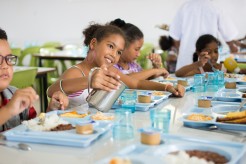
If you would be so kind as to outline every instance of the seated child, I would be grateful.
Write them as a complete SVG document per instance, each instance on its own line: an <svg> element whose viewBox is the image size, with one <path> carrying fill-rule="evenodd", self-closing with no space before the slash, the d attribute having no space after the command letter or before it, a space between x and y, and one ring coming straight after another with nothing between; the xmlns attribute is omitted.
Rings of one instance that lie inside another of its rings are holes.
<svg viewBox="0 0 246 164"><path fill-rule="evenodd" d="M0 132L14 127L20 124L22 120L27 120L36 117L36 112L33 106L33 102L39 98L33 88L29 87L24 89L17 90L14 86L9 86L13 76L13 65L15 65L17 61L17 56L11 54L11 50L9 44L7 40L7 35L5 31L0 28L0 126ZM55 109L53 101L58 101L60 105L59 109L60 108L64 109L68 104L67 99L65 95L59 91L60 92L55 92L52 96L52 100L50 104L48 109Z"/></svg>
<svg viewBox="0 0 246 164"><path fill-rule="evenodd" d="M222 65L217 63L218 57L219 57L218 50L220 43L215 37L209 34L206 34L199 37L196 43L196 51L193 55L193 63L185 66L176 71L175 74L178 77L182 77L193 76L193 75L202 73L207 72L212 72L212 66L216 69L221 70L222 66Z"/></svg>
<svg viewBox="0 0 246 164"><path fill-rule="evenodd" d="M144 36L141 30L136 26L130 23L125 23L125 21L120 19L114 19L116 20L110 22L110 24L119 27L124 33L126 37L126 45L124 50L120 57L118 63L114 65L114 66L124 74L127 74L133 76L138 79L149 79L161 76L167 77L169 73L167 71L165 68L163 68L161 56L158 54L152 53L147 56L147 60L148 58L152 63L154 69L143 70L140 65L135 62L135 60L140 56L140 52L142 45L143 47L144 40ZM140 74L135 74L138 73Z"/></svg>

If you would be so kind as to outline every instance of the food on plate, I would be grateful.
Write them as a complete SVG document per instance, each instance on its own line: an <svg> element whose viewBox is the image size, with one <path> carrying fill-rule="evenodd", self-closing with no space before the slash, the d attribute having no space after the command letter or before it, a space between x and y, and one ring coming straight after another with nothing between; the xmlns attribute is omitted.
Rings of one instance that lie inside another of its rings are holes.
<svg viewBox="0 0 246 164"><path fill-rule="evenodd" d="M75 118L83 118L87 116L89 114L87 113L80 114L76 111L70 111L72 112L67 112L60 114L60 117L64 117Z"/></svg>
<svg viewBox="0 0 246 164"><path fill-rule="evenodd" d="M240 78L241 75L237 74L225 73L224 76L226 78Z"/></svg>
<svg viewBox="0 0 246 164"><path fill-rule="evenodd" d="M206 108L210 108L211 106L211 100L205 99L198 99L198 107Z"/></svg>
<svg viewBox="0 0 246 164"><path fill-rule="evenodd" d="M226 82L225 84L225 88L228 89L236 89L236 82Z"/></svg>
<svg viewBox="0 0 246 164"><path fill-rule="evenodd" d="M185 80L178 80L177 83L184 86L184 87L188 86L188 82Z"/></svg>
<svg viewBox="0 0 246 164"><path fill-rule="evenodd" d="M151 101L151 95L138 95L138 102L141 103L150 103Z"/></svg>
<svg viewBox="0 0 246 164"><path fill-rule="evenodd" d="M159 145L161 141L161 136L160 131L149 130L147 131L142 131L141 134L141 143L149 145Z"/></svg>
<svg viewBox="0 0 246 164"><path fill-rule="evenodd" d="M46 114L46 116L43 123L40 123L40 119L32 119L27 121L23 121L22 124L26 126L29 130L38 131L48 131L55 130L57 127L57 130L67 130L67 127L71 127L68 122L59 117L57 114L53 114L49 115ZM67 126L66 127L66 128L63 127ZM61 127L58 127L59 126Z"/></svg>
<svg viewBox="0 0 246 164"><path fill-rule="evenodd" d="M226 158L226 157L215 152L208 151L194 150L188 150L184 151L182 150L183 151L173 152L168 154L164 157L164 161L166 161L170 164L183 163L195 164L199 163L206 164L223 164L229 162Z"/></svg>
<svg viewBox="0 0 246 164"><path fill-rule="evenodd" d="M115 157L111 159L109 163L110 164L132 164L131 160L126 158L116 157Z"/></svg>
<svg viewBox="0 0 246 164"><path fill-rule="evenodd" d="M246 76L244 76L240 79L243 81L246 81Z"/></svg>
<svg viewBox="0 0 246 164"><path fill-rule="evenodd" d="M160 96L164 95L164 92L160 91L154 91L153 90L152 95L156 96Z"/></svg>
<svg viewBox="0 0 246 164"><path fill-rule="evenodd" d="M74 129L74 127L70 124L59 124L59 125L49 130L52 131L61 131Z"/></svg>
<svg viewBox="0 0 246 164"><path fill-rule="evenodd" d="M76 133L79 134L92 134L93 132L93 124L91 123L86 123L84 124L77 124L76 127Z"/></svg>
<svg viewBox="0 0 246 164"><path fill-rule="evenodd" d="M226 116L224 117L219 117L215 120L218 122L230 123L241 124L246 124L246 109L245 111L237 112L228 112Z"/></svg>
<svg viewBox="0 0 246 164"><path fill-rule="evenodd" d="M202 114L199 114L193 113L195 114L192 114L188 116L187 117L188 120L195 121L209 121L213 119L211 118L213 117Z"/></svg>
<svg viewBox="0 0 246 164"><path fill-rule="evenodd" d="M97 112L96 114L91 116L91 119L94 120L114 120L114 116L112 115L106 115L101 112Z"/></svg>
<svg viewBox="0 0 246 164"><path fill-rule="evenodd" d="M176 80L176 78L172 77L168 77L164 80L168 80L173 81L171 80Z"/></svg>
<svg viewBox="0 0 246 164"><path fill-rule="evenodd" d="M228 112L226 116L227 117L246 117L246 110L239 112Z"/></svg>

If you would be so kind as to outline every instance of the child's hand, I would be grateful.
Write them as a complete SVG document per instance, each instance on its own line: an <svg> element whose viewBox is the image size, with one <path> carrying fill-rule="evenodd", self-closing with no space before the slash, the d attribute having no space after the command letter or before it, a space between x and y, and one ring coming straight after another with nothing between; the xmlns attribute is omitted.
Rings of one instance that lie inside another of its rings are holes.
<svg viewBox="0 0 246 164"><path fill-rule="evenodd" d="M167 87L166 91L171 92L174 96L179 97L183 97L185 92L185 90L184 86L183 86L179 84L175 87L174 87L170 85Z"/></svg>
<svg viewBox="0 0 246 164"><path fill-rule="evenodd" d="M55 92L52 96L51 99L51 100L48 107L47 111L53 110L57 110L59 109L64 110L66 107L67 109L67 107L69 103L68 97L60 91Z"/></svg>
<svg viewBox="0 0 246 164"><path fill-rule="evenodd" d="M153 53L149 55L148 54L147 58L150 59L154 68L161 68L162 66L162 60L160 55L159 54L155 54Z"/></svg>
<svg viewBox="0 0 246 164"><path fill-rule="evenodd" d="M169 74L169 72L164 68L160 68L158 69L154 69L156 70L156 74L155 74L154 78L161 76L163 76L163 78L167 78Z"/></svg>
<svg viewBox="0 0 246 164"><path fill-rule="evenodd" d="M95 71L93 75L92 74L91 83L91 87L97 89L101 89L107 91L115 90L119 88L120 84L121 85L119 81L120 77L120 76L113 72L108 70L105 66L102 66L100 70Z"/></svg>
<svg viewBox="0 0 246 164"><path fill-rule="evenodd" d="M199 55L199 62L198 60L199 66L203 67L208 61L209 60L212 58L208 55L208 52L204 51L202 51Z"/></svg>
<svg viewBox="0 0 246 164"><path fill-rule="evenodd" d="M6 106L6 108L10 110L11 117L12 116L14 116L20 113L25 110L25 109L33 106L34 101L36 101L39 97L36 93L36 92L33 88L29 87L28 88L20 89L17 90L14 94L10 101Z"/></svg>

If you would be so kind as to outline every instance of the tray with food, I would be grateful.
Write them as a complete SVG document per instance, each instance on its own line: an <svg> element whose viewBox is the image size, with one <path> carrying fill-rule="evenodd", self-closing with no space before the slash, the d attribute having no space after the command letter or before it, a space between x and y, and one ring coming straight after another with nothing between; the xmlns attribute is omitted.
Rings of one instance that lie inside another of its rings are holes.
<svg viewBox="0 0 246 164"><path fill-rule="evenodd" d="M158 104L167 99L172 94L169 92L164 91L160 91L142 90L136 90L136 95L135 100L133 100L135 105L136 111L147 111L152 107L153 107ZM127 102L124 102L124 99L121 95L116 101L112 107L113 108L120 108L127 104ZM126 89L126 91L132 90L130 89Z"/></svg>
<svg viewBox="0 0 246 164"><path fill-rule="evenodd" d="M219 164L226 163L231 164L238 163L243 156L246 151L246 145L238 143L204 139L205 138L198 138L187 136L174 135L166 134L161 137L163 142L159 145L154 146L150 146L143 144L139 143L134 145L129 146L110 156L97 162L97 164L116 163L123 161L130 163L137 164L153 163L158 164L165 164L188 163L201 163L208 164L212 163Z"/></svg>
<svg viewBox="0 0 246 164"><path fill-rule="evenodd" d="M29 142L43 144L58 145L78 147L86 147L96 140L102 135L106 133L111 127L112 123L104 122L98 122L88 119L82 119L78 120L76 117L73 121L72 118L67 120L60 117L56 110L47 114L43 114L38 117L34 119L22 122L22 124L3 133L9 141L25 142Z"/></svg>
<svg viewBox="0 0 246 164"><path fill-rule="evenodd" d="M174 78L177 80L172 81L165 79L158 79L152 80L163 84L173 85L171 86L177 86L175 85L179 84L184 86L186 91L188 91L192 89L193 83L192 79L180 78Z"/></svg>
<svg viewBox="0 0 246 164"><path fill-rule="evenodd" d="M209 109L196 108L196 107L192 108L188 113L183 115L182 119L184 126L195 128L216 126L221 129L230 130L246 131L246 107L242 107L242 111L238 111L239 107L239 105L226 105L222 104L224 105L216 105L212 107Z"/></svg>

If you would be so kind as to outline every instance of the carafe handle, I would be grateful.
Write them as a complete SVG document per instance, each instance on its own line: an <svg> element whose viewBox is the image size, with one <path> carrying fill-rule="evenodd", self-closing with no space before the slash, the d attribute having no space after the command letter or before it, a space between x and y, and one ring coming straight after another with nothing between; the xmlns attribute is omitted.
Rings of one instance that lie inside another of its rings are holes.
<svg viewBox="0 0 246 164"><path fill-rule="evenodd" d="M88 80L88 99L90 97L92 92L90 92L91 84L91 79L94 72L94 71L102 69L98 67L95 67L91 69L89 73Z"/></svg>

